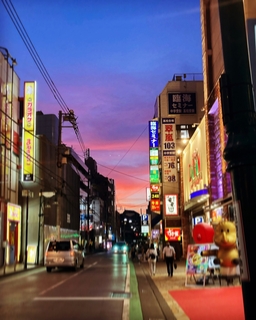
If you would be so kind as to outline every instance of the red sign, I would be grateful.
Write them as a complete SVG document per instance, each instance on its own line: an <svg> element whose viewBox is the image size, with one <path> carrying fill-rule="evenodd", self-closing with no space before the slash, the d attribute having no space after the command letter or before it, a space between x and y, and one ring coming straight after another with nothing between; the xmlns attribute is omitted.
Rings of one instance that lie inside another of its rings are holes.
<svg viewBox="0 0 256 320"><path fill-rule="evenodd" d="M165 241L180 241L181 239L181 229L179 228L165 228Z"/></svg>
<svg viewBox="0 0 256 320"><path fill-rule="evenodd" d="M151 184L150 187L150 191L154 193L157 192L161 191L160 190L160 185L158 184Z"/></svg>
<svg viewBox="0 0 256 320"><path fill-rule="evenodd" d="M160 211L160 199L152 199L150 202L151 207L151 211Z"/></svg>

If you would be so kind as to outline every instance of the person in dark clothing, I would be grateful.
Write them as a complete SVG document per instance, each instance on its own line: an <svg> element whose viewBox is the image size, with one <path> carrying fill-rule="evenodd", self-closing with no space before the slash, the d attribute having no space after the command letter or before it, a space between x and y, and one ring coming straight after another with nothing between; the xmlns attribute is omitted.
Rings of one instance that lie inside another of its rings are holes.
<svg viewBox="0 0 256 320"><path fill-rule="evenodd" d="M166 263L168 276L173 276L173 267L174 259L176 259L176 255L174 247L171 246L169 242L167 242L166 245L163 250L163 257Z"/></svg>

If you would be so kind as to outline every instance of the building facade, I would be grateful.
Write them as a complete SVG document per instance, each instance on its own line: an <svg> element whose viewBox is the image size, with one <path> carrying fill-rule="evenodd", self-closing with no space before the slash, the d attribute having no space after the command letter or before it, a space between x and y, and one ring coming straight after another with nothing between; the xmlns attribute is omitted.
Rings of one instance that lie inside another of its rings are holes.
<svg viewBox="0 0 256 320"><path fill-rule="evenodd" d="M19 154L20 143L19 145L20 128L19 115L20 113L18 97L19 95L20 81L15 71L16 59L14 59L6 48L0 47L0 99L1 103L0 112L1 143L0 166L0 250L0 266L6 261L13 263L19 259L21 252L22 215L21 208L18 202L19 178L20 161Z"/></svg>
<svg viewBox="0 0 256 320"><path fill-rule="evenodd" d="M203 106L204 100L202 74L183 74L181 75L174 75L173 80L168 83L158 97L155 106L154 118L150 124L150 171L151 205L150 209L152 217L151 228L162 230L162 237L158 246L161 247L166 240L171 241L177 252L177 257L183 256L183 245L187 235L183 231L183 224L182 219L184 208L184 201L182 187L181 153L196 129L204 115ZM157 139L154 126L157 126ZM158 191L152 193L153 189Z"/></svg>

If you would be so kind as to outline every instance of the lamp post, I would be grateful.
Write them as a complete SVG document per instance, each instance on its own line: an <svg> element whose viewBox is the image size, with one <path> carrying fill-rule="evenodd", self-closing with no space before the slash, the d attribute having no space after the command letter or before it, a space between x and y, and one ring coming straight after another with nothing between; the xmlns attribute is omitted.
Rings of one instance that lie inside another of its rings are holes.
<svg viewBox="0 0 256 320"><path fill-rule="evenodd" d="M37 252L37 265L39 265L40 249L40 237L41 231L40 233L41 227L41 218L44 214L43 212L42 214L43 197L48 198L50 198L54 196L55 194L55 192L49 191L49 192L40 190L42 191L39 192L39 197L40 201L39 206L39 211L38 228L38 235Z"/></svg>
<svg viewBox="0 0 256 320"><path fill-rule="evenodd" d="M22 196L25 197L26 197L26 217L25 222L26 220L25 237L25 254L24 265L24 269L27 269L27 265L28 251L27 249L28 245L28 213L29 197L33 197L33 192L32 192L29 190L22 190Z"/></svg>

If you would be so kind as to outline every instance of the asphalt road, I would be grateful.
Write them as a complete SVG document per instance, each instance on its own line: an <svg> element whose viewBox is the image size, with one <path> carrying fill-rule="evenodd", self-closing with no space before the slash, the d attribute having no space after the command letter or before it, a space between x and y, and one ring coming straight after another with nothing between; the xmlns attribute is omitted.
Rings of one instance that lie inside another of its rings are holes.
<svg viewBox="0 0 256 320"><path fill-rule="evenodd" d="M86 257L84 265L84 269L78 269L77 271L56 269L49 273L46 272L45 268L41 268L7 277L0 280L0 320L27 320L34 319L38 320L65 319L112 320L129 319L129 306L125 303L130 299L126 295L125 291L128 279L127 274L129 267L128 258L124 255L118 255L104 253L99 255L94 255Z"/></svg>

